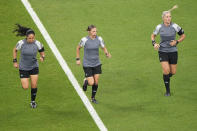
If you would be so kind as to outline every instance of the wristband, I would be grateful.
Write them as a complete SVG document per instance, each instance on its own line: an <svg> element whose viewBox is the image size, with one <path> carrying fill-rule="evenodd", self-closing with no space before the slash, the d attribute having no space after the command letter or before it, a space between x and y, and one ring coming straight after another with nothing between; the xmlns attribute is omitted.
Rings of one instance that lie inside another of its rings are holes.
<svg viewBox="0 0 197 131"><path fill-rule="evenodd" d="M176 44L177 46L179 42L177 41L179 40L176 40Z"/></svg>
<svg viewBox="0 0 197 131"><path fill-rule="evenodd" d="M155 40L152 40L152 44L153 46L157 43L156 42Z"/></svg>
<svg viewBox="0 0 197 131"><path fill-rule="evenodd" d="M17 61L16 57L14 60L13 58L13 63L16 63Z"/></svg>
<svg viewBox="0 0 197 131"><path fill-rule="evenodd" d="M81 59L80 58L76 58L77 61Z"/></svg>
<svg viewBox="0 0 197 131"><path fill-rule="evenodd" d="M43 59L44 61L45 57L45 56L41 56Z"/></svg>

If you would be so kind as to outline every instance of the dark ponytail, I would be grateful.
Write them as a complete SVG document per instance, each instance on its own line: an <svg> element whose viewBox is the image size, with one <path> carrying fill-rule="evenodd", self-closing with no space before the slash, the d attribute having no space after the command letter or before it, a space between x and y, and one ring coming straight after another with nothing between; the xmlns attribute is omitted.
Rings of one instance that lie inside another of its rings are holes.
<svg viewBox="0 0 197 131"><path fill-rule="evenodd" d="M94 25L89 25L87 29L87 31L91 31L94 27L95 28L97 27Z"/></svg>
<svg viewBox="0 0 197 131"><path fill-rule="evenodd" d="M35 36L35 32L30 28L25 27L20 25L21 24L16 24L16 28L14 31L13 29L13 33L17 32L16 36L28 36L30 34L34 34Z"/></svg>

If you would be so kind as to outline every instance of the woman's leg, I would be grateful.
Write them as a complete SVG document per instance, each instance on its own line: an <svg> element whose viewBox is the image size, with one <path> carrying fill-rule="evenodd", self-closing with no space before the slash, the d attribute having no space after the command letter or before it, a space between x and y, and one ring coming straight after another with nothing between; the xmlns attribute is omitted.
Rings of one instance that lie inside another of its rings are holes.
<svg viewBox="0 0 197 131"><path fill-rule="evenodd" d="M93 76L92 67L83 67L84 73L85 73L85 77L83 85L83 90L86 91L87 89L88 84L90 86L94 85L94 80Z"/></svg>
<svg viewBox="0 0 197 131"><path fill-rule="evenodd" d="M94 85L94 77L93 76L91 77L87 77L86 79L88 82L89 87L90 86Z"/></svg>
<svg viewBox="0 0 197 131"><path fill-rule="evenodd" d="M163 78L166 89L166 94L164 95L169 96L170 96L170 74L169 76L170 72L170 66L168 62L166 61L162 61L164 62L160 62L162 67L163 74Z"/></svg>
<svg viewBox="0 0 197 131"><path fill-rule="evenodd" d="M170 77L173 75L177 74L176 73L177 64L170 64Z"/></svg>
<svg viewBox="0 0 197 131"><path fill-rule="evenodd" d="M168 62L166 61L162 61L164 62L160 62L162 67L163 74L168 75L170 72L170 66Z"/></svg>
<svg viewBox="0 0 197 131"><path fill-rule="evenodd" d="M92 87L92 95L91 99L92 97L92 102L97 103L96 99L95 101L95 97L98 87L98 83L100 74L95 74L94 77L94 85Z"/></svg>
<svg viewBox="0 0 197 131"><path fill-rule="evenodd" d="M36 108L36 103L35 102L37 91L37 87L38 75L30 75L31 83L31 102L32 108Z"/></svg>
<svg viewBox="0 0 197 131"><path fill-rule="evenodd" d="M22 88L26 90L27 88L28 90L29 84L29 78L21 78L21 80Z"/></svg>

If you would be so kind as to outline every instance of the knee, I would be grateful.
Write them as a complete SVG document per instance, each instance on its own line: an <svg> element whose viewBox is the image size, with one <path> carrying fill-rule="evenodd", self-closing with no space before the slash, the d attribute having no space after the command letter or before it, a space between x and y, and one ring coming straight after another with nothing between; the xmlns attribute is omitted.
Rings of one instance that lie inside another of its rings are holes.
<svg viewBox="0 0 197 131"><path fill-rule="evenodd" d="M94 85L94 81L93 80L89 80L88 83L89 87L90 86Z"/></svg>
<svg viewBox="0 0 197 131"><path fill-rule="evenodd" d="M176 74L176 71L171 71L171 74L174 75Z"/></svg>
<svg viewBox="0 0 197 131"><path fill-rule="evenodd" d="M28 89L28 86L22 86L23 89L26 90Z"/></svg>
<svg viewBox="0 0 197 131"><path fill-rule="evenodd" d="M31 88L37 88L37 84L33 84L32 83Z"/></svg>
<svg viewBox="0 0 197 131"><path fill-rule="evenodd" d="M37 88L37 82L32 82L31 84L31 88Z"/></svg>
<svg viewBox="0 0 197 131"><path fill-rule="evenodd" d="M171 72L169 70L163 70L163 74L167 75Z"/></svg>
<svg viewBox="0 0 197 131"><path fill-rule="evenodd" d="M98 81L95 81L94 84L97 85L98 85Z"/></svg>

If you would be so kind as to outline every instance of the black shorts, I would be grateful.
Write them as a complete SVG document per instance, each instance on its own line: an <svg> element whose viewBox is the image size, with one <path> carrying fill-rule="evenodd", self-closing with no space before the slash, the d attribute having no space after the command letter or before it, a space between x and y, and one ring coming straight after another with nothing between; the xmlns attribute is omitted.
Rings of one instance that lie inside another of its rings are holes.
<svg viewBox="0 0 197 131"><path fill-rule="evenodd" d="M166 61L170 63L168 64L177 64L178 58L178 53L176 52L159 52L159 58L160 62Z"/></svg>
<svg viewBox="0 0 197 131"><path fill-rule="evenodd" d="M83 67L85 75L85 77L91 77L95 75L96 74L102 74L101 65L99 65L95 67Z"/></svg>
<svg viewBox="0 0 197 131"><path fill-rule="evenodd" d="M29 78L31 74L32 75L36 75L39 74L39 68L37 67L31 70L26 71L28 70L19 70L20 78Z"/></svg>

